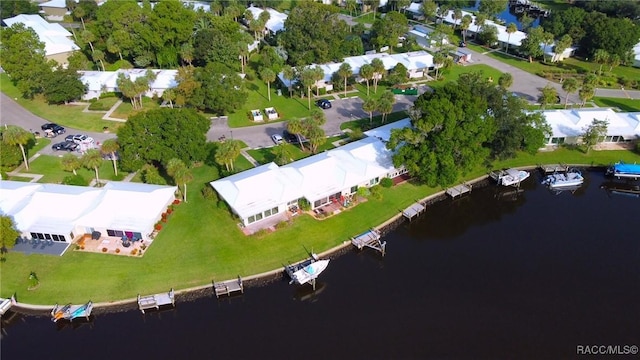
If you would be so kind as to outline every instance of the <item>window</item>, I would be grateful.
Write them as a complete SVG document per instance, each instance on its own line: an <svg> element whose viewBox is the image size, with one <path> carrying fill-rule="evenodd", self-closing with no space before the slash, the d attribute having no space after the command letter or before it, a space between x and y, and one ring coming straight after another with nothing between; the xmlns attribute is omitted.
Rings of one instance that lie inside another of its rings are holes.
<svg viewBox="0 0 640 360"><path fill-rule="evenodd" d="M255 216L250 216L247 220L247 221L250 225L251 223L255 222Z"/></svg>
<svg viewBox="0 0 640 360"><path fill-rule="evenodd" d="M124 232L120 230L116 230L115 229L114 234L116 237L120 237L120 238L124 236Z"/></svg>
<svg viewBox="0 0 640 360"><path fill-rule="evenodd" d="M59 241L64 242L66 242L67 241L64 235L59 235Z"/></svg>
<svg viewBox="0 0 640 360"><path fill-rule="evenodd" d="M107 229L107 235L112 237L116 236L115 234L115 230L109 229Z"/></svg>
<svg viewBox="0 0 640 360"><path fill-rule="evenodd" d="M263 215L264 214L260 213L255 215L256 219L256 221L261 220L263 219Z"/></svg>
<svg viewBox="0 0 640 360"><path fill-rule="evenodd" d="M43 234L45 235L45 239L50 240L52 239L50 234Z"/></svg>
<svg viewBox="0 0 640 360"><path fill-rule="evenodd" d="M53 236L52 234L53 241L62 241L59 237L59 235L54 234Z"/></svg>
<svg viewBox="0 0 640 360"><path fill-rule="evenodd" d="M350 192L351 194L352 192L352 194L357 192L358 188L357 184L356 186L351 187Z"/></svg>
<svg viewBox="0 0 640 360"><path fill-rule="evenodd" d="M271 211L270 209L265 211L264 212L264 216L266 217L271 216Z"/></svg>
<svg viewBox="0 0 640 360"><path fill-rule="evenodd" d="M371 179L369 184L372 185L374 185L378 183L379 182L379 178L377 177L373 179Z"/></svg>
<svg viewBox="0 0 640 360"><path fill-rule="evenodd" d="M46 239L44 237L44 234L40 233L36 233L38 239L42 240Z"/></svg>
<svg viewBox="0 0 640 360"><path fill-rule="evenodd" d="M37 234L32 232L30 234L32 239L33 239L37 238Z"/></svg>

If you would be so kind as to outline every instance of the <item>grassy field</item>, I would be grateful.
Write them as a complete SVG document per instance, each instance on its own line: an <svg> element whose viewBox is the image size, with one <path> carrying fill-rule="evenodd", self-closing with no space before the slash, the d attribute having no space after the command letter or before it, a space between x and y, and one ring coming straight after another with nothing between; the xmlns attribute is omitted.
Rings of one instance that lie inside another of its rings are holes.
<svg viewBox="0 0 640 360"><path fill-rule="evenodd" d="M597 98L592 99L598 106L603 107L610 107L620 109L621 111L632 112L640 112L640 100L634 99L612 98L606 98L601 97Z"/></svg>
<svg viewBox="0 0 640 360"><path fill-rule="evenodd" d="M204 200L200 191L209 182L218 178L218 170L206 165L194 169L194 178L189 189L189 202L180 204L154 242L147 250L143 257L135 258L69 251L62 257L31 255L9 252L6 261L1 263L2 297L9 297L15 292L21 302L46 304L74 302L81 303L91 299L96 302L135 297L139 293L147 294L165 291L171 286L177 289L209 284L212 279L221 280L281 268L281 264L305 258L307 248L319 252L337 245L372 226L380 224L417 199L442 190L410 183L384 190L382 200L370 200L320 222L306 215L299 216L286 226L273 233L259 236L243 236L236 221L224 207L218 207L215 200ZM514 159L492 165L497 168L546 163L561 163L603 165L620 160L631 162L640 161L640 156L628 151L593 151L588 155L578 151L562 149L557 151L541 153L534 156L523 154ZM33 271L39 276L40 286L35 290L27 291L29 274ZM486 173L486 169L480 166L466 178L471 179Z"/></svg>
<svg viewBox="0 0 640 360"><path fill-rule="evenodd" d="M275 161L274 147L253 149L247 151L248 154L261 164L266 164ZM291 160L294 161L313 155L306 147L304 152L298 145L288 144L284 144L288 149L291 156ZM334 148L333 142L345 138L345 136L336 136L332 137L328 137L326 142L322 145L318 147L318 153Z"/></svg>
<svg viewBox="0 0 640 360"><path fill-rule="evenodd" d="M43 183L61 183L66 176L74 175L72 173L63 171L61 165L61 157L66 152L61 152L60 156L42 155L40 156L31 163L29 171L21 170L21 172L33 174L41 174L45 176L38 182ZM112 180L116 179L112 161L104 160L99 169L99 176L101 180ZM88 181L90 181L95 178L95 173L93 169L80 168L76 172ZM123 177L128 174L120 171L118 172L119 177Z"/></svg>

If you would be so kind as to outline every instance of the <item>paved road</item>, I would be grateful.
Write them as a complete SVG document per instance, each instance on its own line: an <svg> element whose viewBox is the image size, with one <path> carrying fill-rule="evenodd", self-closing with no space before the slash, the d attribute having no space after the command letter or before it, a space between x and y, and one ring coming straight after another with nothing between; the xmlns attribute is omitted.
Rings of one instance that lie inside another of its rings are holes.
<svg viewBox="0 0 640 360"><path fill-rule="evenodd" d="M42 134L41 126L49 121L39 117L30 112L21 106L15 101L3 93L0 93L0 123L5 124L16 125L28 130L40 132ZM63 141L65 136L71 134L85 134L94 138L97 143L101 143L108 138L115 138L115 134L109 134L83 131L66 127L66 134L60 135L52 139L52 144ZM46 147L39 153L50 155L61 155L65 152L54 152L50 147Z"/></svg>

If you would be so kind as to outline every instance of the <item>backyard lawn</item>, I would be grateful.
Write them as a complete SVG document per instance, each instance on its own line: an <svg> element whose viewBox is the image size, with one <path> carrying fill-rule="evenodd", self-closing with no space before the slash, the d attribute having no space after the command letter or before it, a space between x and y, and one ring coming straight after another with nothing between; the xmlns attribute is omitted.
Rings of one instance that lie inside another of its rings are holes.
<svg viewBox="0 0 640 360"><path fill-rule="evenodd" d="M324 221L317 221L306 215L299 216L290 223L273 233L254 236L244 236L237 225L238 221L222 206L218 206L215 199L206 200L201 194L202 189L218 177L217 168L205 165L193 170L194 178L189 187L189 202L180 204L143 257L133 258L69 250L64 256L26 255L9 251L6 262L1 263L2 297L8 297L15 293L21 302L38 304L81 303L90 299L97 302L136 297L138 293L146 294L166 291L171 287L177 289L210 284L212 280L223 280L281 268L283 264L305 258L307 249L320 252L337 245L373 226L382 223L416 200L441 190L411 183L382 190L383 198L379 200L370 199ZM606 165L619 160L630 162L640 161L640 156L629 151L592 151L587 155L579 151L562 149L557 151L540 153L536 155L519 154L518 158L493 164L493 168L498 168L545 163L560 163L598 165ZM31 272L36 272L41 283L36 290L28 291L28 277ZM480 165L466 179L471 179L486 173L486 168Z"/></svg>
<svg viewBox="0 0 640 360"><path fill-rule="evenodd" d="M593 99L593 102L600 107L610 107L619 109L620 111L631 112L640 112L640 99L610 98L598 97Z"/></svg>
<svg viewBox="0 0 640 360"><path fill-rule="evenodd" d="M267 148L252 149L247 151L247 153L262 165L275 161L275 156L273 152L275 147L269 147ZM284 144L283 146L287 147L291 156L292 162L313 155L307 148L304 152L298 145L290 144ZM335 148L334 142L346 138L346 136L335 136L331 137L328 137L325 143L318 147L318 153L327 150Z"/></svg>
<svg viewBox="0 0 640 360"><path fill-rule="evenodd" d="M64 178L73 174L74 173L62 170L61 163L62 152L60 156L46 155L41 155L32 162L31 161L29 171L22 169L21 172L33 174L40 174L44 175L39 182L42 183L61 183ZM102 180L116 180L112 161L104 160L99 169L99 178ZM77 170L78 174L88 181L90 181L95 178L95 173L93 169L88 169L83 167ZM128 174L119 170L117 179L122 179Z"/></svg>

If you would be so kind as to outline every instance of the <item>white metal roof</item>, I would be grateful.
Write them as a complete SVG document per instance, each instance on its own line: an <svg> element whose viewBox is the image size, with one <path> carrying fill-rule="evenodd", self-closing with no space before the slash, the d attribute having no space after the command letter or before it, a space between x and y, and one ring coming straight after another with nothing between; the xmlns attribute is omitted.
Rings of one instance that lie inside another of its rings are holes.
<svg viewBox="0 0 640 360"><path fill-rule="evenodd" d="M509 35L506 30L506 26L498 24L490 20L486 20L484 24L480 28L480 32L483 27L491 26L495 26L498 31L498 42L508 43L515 46L520 46L522 41L527 37L526 33L519 30ZM478 28L475 24L475 15L472 13L466 11L462 11L462 18L466 15L471 16L472 20L468 30L470 32L475 33ZM443 19L446 23L458 25L461 23L461 19L454 20L453 17L454 11L451 9Z"/></svg>
<svg viewBox="0 0 640 360"><path fill-rule="evenodd" d="M5 19L2 21L8 26L18 23L23 23L25 27L33 29L39 37L39 40L45 44L45 55L49 56L52 55L79 50L79 47L69 38L73 35L59 24L48 22L39 15L28 14L21 14L14 17Z"/></svg>
<svg viewBox="0 0 640 360"><path fill-rule="evenodd" d="M275 33L284 29L284 24L288 16L288 15L279 12L271 8L264 9L252 6L250 6L247 8L253 15L254 19L257 19L263 11L267 11L270 15L270 17L265 26L271 32Z"/></svg>
<svg viewBox="0 0 640 360"><path fill-rule="evenodd" d="M133 81L142 76L145 76L147 69L120 69L116 71L78 71L81 75L80 80L88 87L88 91L99 91L104 88L111 89L117 89L117 79L119 74L122 73L128 78ZM177 74L177 70L167 69L150 69L156 74L156 78L150 85L150 89L167 89L177 86L177 82L175 78Z"/></svg>
<svg viewBox="0 0 640 360"><path fill-rule="evenodd" d="M632 139L636 137L640 137L640 112L630 113L631 112L623 113L616 112L609 108L593 108L589 109L551 110L542 111L547 122L552 128L553 137L574 137L581 136L586 128L591 125L594 119L601 120L606 120L608 124L607 136L622 136L626 139Z"/></svg>
<svg viewBox="0 0 640 360"><path fill-rule="evenodd" d="M358 75L361 67L366 64L370 64L372 60L378 58L383 62L384 66L387 71L393 69L398 63L402 63L410 71L428 68L433 66L433 56L425 51L413 51L415 52L400 53L396 54L380 53L348 57L344 58L343 62L349 64L352 70L353 75ZM322 69L324 73L324 81L330 81L332 76L339 68L342 63L328 63L317 65L312 63L311 67L318 67ZM285 86L289 86L291 82L290 79L285 79L282 72L277 75Z"/></svg>
<svg viewBox="0 0 640 360"><path fill-rule="evenodd" d="M0 209L2 213L13 217L17 228L21 231L46 232L67 235L75 226L98 227L110 227L135 231L144 231L151 228L166 206L173 200L176 187L120 182L109 182L103 188L98 188L51 184L37 184L2 180L0 184Z"/></svg>
<svg viewBox="0 0 640 360"><path fill-rule="evenodd" d="M376 177L384 176L394 169L391 154L383 142L376 137L368 137L361 140L299 160L281 167L272 162L210 183L237 214L244 218L303 197L310 201L314 201L368 181Z"/></svg>
<svg viewBox="0 0 640 360"><path fill-rule="evenodd" d="M400 129L411 126L411 120L408 118L401 120L384 125L364 132L365 135L369 137L373 137L385 142L389 140L391 133L392 129Z"/></svg>

